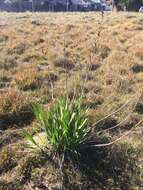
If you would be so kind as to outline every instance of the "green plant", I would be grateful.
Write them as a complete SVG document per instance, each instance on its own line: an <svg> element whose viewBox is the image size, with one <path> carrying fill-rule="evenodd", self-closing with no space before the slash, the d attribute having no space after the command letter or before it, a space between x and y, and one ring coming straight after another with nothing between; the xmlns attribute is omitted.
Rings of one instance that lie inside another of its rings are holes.
<svg viewBox="0 0 143 190"><path fill-rule="evenodd" d="M89 129L87 126L88 119L86 113L87 115L87 109L83 110L81 108L81 99L76 99L72 102L71 102L64 98L63 98L58 101L56 105L51 108L48 113L49 114L46 114L42 105L34 105L34 113L42 129L45 133L46 137L46 144L44 145L48 145L48 142L53 147L55 151L64 152L70 152L77 153L80 146L84 144L85 143L89 133ZM27 140L28 140L37 147L41 148L39 145L38 140L28 133L26 133L25 136ZM42 149L43 151L43 146Z"/></svg>

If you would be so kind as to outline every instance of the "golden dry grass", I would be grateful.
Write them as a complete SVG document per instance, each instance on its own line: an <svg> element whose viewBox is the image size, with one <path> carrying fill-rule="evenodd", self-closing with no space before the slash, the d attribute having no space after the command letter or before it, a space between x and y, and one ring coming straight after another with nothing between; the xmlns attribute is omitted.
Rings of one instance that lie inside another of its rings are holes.
<svg viewBox="0 0 143 190"><path fill-rule="evenodd" d="M143 19L141 14L133 13L106 13L102 21L100 13L23 13L15 14L1 13L0 16L0 136L0 189L4 190L33 189L47 189L53 186L57 187L60 186L60 177L58 172L46 159L30 153L25 154L21 145L25 142L21 135L24 129L30 131L35 122L31 110L31 103L36 102L41 102L48 106L57 98L66 92L72 97L75 90L79 93L83 90L84 94L84 99L83 104L90 106L91 125L100 119L114 111L124 104L129 100L131 100L120 112L114 115L98 126L101 130L111 127L125 120L115 133L109 133L110 138L114 139L121 133L132 128L143 116L143 98L138 95L142 93L143 83ZM140 162L140 168L143 168L142 161L140 154L143 150L142 145L141 125L140 130L113 146L109 154L105 151L101 150L100 154L105 158L106 165L102 162L97 157L91 156L91 160L85 160L91 162L91 165L84 165L84 161L81 160L85 168L82 171L79 165L75 171L71 166L65 167L66 182L65 189L140 189L142 177L138 175L137 171L132 170L132 166ZM129 163L123 160L132 160ZM12 120L12 122L6 122L6 120ZM129 114L129 118L125 119Z"/></svg>

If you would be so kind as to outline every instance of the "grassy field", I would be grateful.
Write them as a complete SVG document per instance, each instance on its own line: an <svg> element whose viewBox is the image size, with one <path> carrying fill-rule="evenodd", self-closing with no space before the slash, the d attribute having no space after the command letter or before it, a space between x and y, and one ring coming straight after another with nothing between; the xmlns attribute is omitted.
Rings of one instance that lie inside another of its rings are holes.
<svg viewBox="0 0 143 190"><path fill-rule="evenodd" d="M100 143L104 143L102 135L113 141L124 134L128 133L130 134L111 146L96 148L83 153L82 157L77 164L69 163L64 165L64 179L62 189L73 190L111 189L132 190L141 190L143 183L143 136L142 132L143 126L142 122L137 128L138 123L143 119L143 18L141 14L135 13L106 13L102 19L100 13L36 13L32 14L27 12L19 14L5 13L0 13L0 190L20 190L60 189L61 183L61 176L58 169L50 160L36 153L31 152L24 148L26 141L23 137L23 131L31 132L36 123L31 106L36 102L40 102L47 108L63 95L73 96L75 92L79 94L83 91L83 106L89 106L89 111L90 123L93 133ZM112 131L107 129L116 126Z"/></svg>

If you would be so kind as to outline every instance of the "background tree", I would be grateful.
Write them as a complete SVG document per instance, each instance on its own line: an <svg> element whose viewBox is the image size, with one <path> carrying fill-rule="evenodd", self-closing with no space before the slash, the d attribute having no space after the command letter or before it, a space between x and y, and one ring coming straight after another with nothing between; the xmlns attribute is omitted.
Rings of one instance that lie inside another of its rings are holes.
<svg viewBox="0 0 143 190"><path fill-rule="evenodd" d="M142 7L143 5L143 0L114 0L115 8L116 6L117 10L119 10L124 6L126 6L128 11L138 11L141 5Z"/></svg>

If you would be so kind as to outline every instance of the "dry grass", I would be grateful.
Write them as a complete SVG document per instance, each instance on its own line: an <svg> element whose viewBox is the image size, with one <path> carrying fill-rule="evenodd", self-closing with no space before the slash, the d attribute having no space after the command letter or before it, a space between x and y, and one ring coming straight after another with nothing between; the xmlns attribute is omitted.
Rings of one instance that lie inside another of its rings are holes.
<svg viewBox="0 0 143 190"><path fill-rule="evenodd" d="M13 86L17 86L20 90L33 90L39 87L40 87L40 80L38 76L38 71L34 66L33 68L29 66L27 67L23 67L19 68L19 69L16 73L13 78L12 84Z"/></svg>
<svg viewBox="0 0 143 190"><path fill-rule="evenodd" d="M83 106L89 105L90 109L91 125L117 109L130 99L132 100L118 113L113 115L103 122L100 122L93 131L106 129L114 126L125 120L116 130L110 131L106 135L113 140L125 131L129 130L142 118L143 110L143 101L141 97L138 102L138 97L143 87L143 22L142 15L131 13L106 13L102 21L100 13L37 13L33 14L29 13L10 14L6 13L0 13L0 22L0 131L1 135L0 144L0 189L4 190L33 189L48 189L47 184L51 187L60 185L61 180L55 165L49 164L45 158L28 153L23 157L24 152L21 146L24 141L20 135L22 129L30 130L33 126L33 116L31 113L31 103L36 101L44 103L46 108L57 98L66 92L71 99L74 95L75 91L78 93L84 92ZM136 173L136 165L143 167L141 157L143 148L141 143L142 139L141 132L136 131L124 140L120 142L111 149L100 149L85 155L78 166L73 169L73 164L65 166L65 189L140 189L141 185L142 177L140 172Z"/></svg>
<svg viewBox="0 0 143 190"><path fill-rule="evenodd" d="M30 103L29 97L24 96L21 92L12 90L8 90L10 91L2 92L0 94L0 114L4 114L13 113L19 112L20 110L24 110Z"/></svg>

